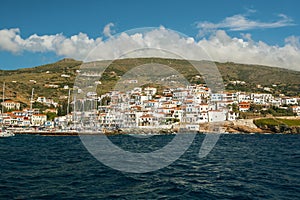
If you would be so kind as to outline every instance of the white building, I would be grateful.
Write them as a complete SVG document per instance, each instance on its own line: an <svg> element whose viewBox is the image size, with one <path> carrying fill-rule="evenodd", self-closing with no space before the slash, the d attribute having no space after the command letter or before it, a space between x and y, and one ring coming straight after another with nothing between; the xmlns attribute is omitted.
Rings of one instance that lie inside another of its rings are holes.
<svg viewBox="0 0 300 200"><path fill-rule="evenodd" d="M300 106L295 105L291 107L293 112L296 113L299 117L300 115Z"/></svg>
<svg viewBox="0 0 300 200"><path fill-rule="evenodd" d="M152 96L156 94L157 93L157 89L153 87L148 87L144 88L144 93L147 95L151 95Z"/></svg>
<svg viewBox="0 0 300 200"><path fill-rule="evenodd" d="M238 103L243 102L250 102L251 100L251 96L249 94L243 93L238 93L237 95L237 99Z"/></svg>
<svg viewBox="0 0 300 200"><path fill-rule="evenodd" d="M34 126L40 126L44 125L44 124L47 120L47 116L44 114L35 114L31 116L31 125Z"/></svg>
<svg viewBox="0 0 300 200"><path fill-rule="evenodd" d="M209 121L208 112L207 111L203 111L199 113L197 121L199 123L205 123Z"/></svg>
<svg viewBox="0 0 300 200"><path fill-rule="evenodd" d="M270 104L273 106L274 106L278 107L282 105L282 101L281 98L275 98L271 100Z"/></svg>
<svg viewBox="0 0 300 200"><path fill-rule="evenodd" d="M230 112L227 112L227 119L228 121L232 121L236 120L239 116L239 114L232 111L228 111Z"/></svg>
<svg viewBox="0 0 300 200"><path fill-rule="evenodd" d="M46 97L42 96L38 97L36 101L40 103L46 103L47 101Z"/></svg>
<svg viewBox="0 0 300 200"><path fill-rule="evenodd" d="M143 115L138 118L139 122L139 126L158 126L159 124L156 118L151 114L145 114Z"/></svg>
<svg viewBox="0 0 300 200"><path fill-rule="evenodd" d="M298 105L298 103L297 98L288 97L284 97L283 99L282 97L282 104L291 105Z"/></svg>
<svg viewBox="0 0 300 200"><path fill-rule="evenodd" d="M200 105L199 104L200 112L204 112L202 111L207 112L209 109L209 105L204 103L202 103Z"/></svg>
<svg viewBox="0 0 300 200"><path fill-rule="evenodd" d="M224 110L212 110L208 111L208 116L209 122L217 122L226 121L227 116L226 115L227 112Z"/></svg>
<svg viewBox="0 0 300 200"><path fill-rule="evenodd" d="M267 104L273 100L274 98L272 94L264 93L252 93L251 96L252 102L255 104Z"/></svg>
<svg viewBox="0 0 300 200"><path fill-rule="evenodd" d="M11 110L19 110L20 108L20 104L21 103L17 102L11 100L7 100L3 102L1 102L1 105L5 107L6 109Z"/></svg>

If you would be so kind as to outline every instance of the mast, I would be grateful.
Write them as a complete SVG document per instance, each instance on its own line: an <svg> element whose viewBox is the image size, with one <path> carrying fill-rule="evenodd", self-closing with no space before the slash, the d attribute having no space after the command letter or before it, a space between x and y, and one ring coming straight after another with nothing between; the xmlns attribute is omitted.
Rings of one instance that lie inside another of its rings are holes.
<svg viewBox="0 0 300 200"><path fill-rule="evenodd" d="M3 90L2 103L3 101L2 110L2 115L3 117L4 109L4 105L5 95L4 91L5 93L5 82L3 82Z"/></svg>
<svg viewBox="0 0 300 200"><path fill-rule="evenodd" d="M68 116L69 112L70 107L69 109L70 101L70 90L69 88L68 95L68 100L67 111L66 115L67 114Z"/></svg>
<svg viewBox="0 0 300 200"><path fill-rule="evenodd" d="M76 110L76 94L78 93L73 93L74 95L74 99L73 112L73 120L74 126L77 130L75 119L76 121L76 112L75 114Z"/></svg>
<svg viewBox="0 0 300 200"><path fill-rule="evenodd" d="M30 110L32 110L33 97L34 93L34 88L32 88L32 91L30 103Z"/></svg>

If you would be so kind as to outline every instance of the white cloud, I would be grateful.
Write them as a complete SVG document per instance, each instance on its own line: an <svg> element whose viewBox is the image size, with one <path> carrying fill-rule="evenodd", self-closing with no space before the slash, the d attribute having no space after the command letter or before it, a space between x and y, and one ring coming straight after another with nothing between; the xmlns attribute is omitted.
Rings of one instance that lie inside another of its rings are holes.
<svg viewBox="0 0 300 200"><path fill-rule="evenodd" d="M263 29L276 28L294 25L293 20L287 16L283 14L278 15L279 19L277 21L269 22L264 22L248 19L245 15L239 14L238 15L234 15L229 17L226 17L225 19L218 23L213 23L206 21L197 23L197 28L201 29L199 30L199 36L202 36L209 32L214 31L218 29L223 29L233 31L242 31L256 29Z"/></svg>
<svg viewBox="0 0 300 200"><path fill-rule="evenodd" d="M109 37L111 37L114 32L112 32L111 28L115 26L114 25L113 23L110 23L108 24L104 27L103 32L104 36Z"/></svg>
<svg viewBox="0 0 300 200"><path fill-rule="evenodd" d="M285 43L292 46L297 48L300 49L300 44L299 40L300 42L300 37L298 36L289 36L291 37L287 37L285 40Z"/></svg>
<svg viewBox="0 0 300 200"><path fill-rule="evenodd" d="M55 52L57 55L71 57L78 59L84 59L90 51L94 48L100 43L102 42L102 38L93 39L88 37L86 33L80 33L77 35L72 36L68 38L61 34L49 35L45 35L39 36L36 34L34 34L25 39L21 37L19 29L4 29L0 31L0 50L8 51L14 53L20 53L24 51L37 52Z"/></svg>
<svg viewBox="0 0 300 200"><path fill-rule="evenodd" d="M18 28L14 28L16 29L6 29L0 30L0 50L10 51L11 52L16 53L20 51L20 47L18 44L18 43L21 39L19 35L20 31Z"/></svg>
<svg viewBox="0 0 300 200"><path fill-rule="evenodd" d="M211 57L215 60L223 62L231 61L239 63L244 63L266 65L275 66L297 70L300 70L300 66L299 65L300 61L299 38L293 36L286 39L286 43L282 47L275 45L276 46L269 45L261 41L256 42L251 39L251 35L247 34L246 39L238 38L234 37L234 38L229 37L226 32L222 30L219 30L207 40L203 39L198 42L198 45L202 47L208 51Z"/></svg>
<svg viewBox="0 0 300 200"><path fill-rule="evenodd" d="M300 70L299 66L300 60L300 45L298 36L291 36L285 39L285 44L281 46L275 45L269 45L261 41L254 41L249 34L244 34L239 38L230 36L223 30L216 30L210 37L197 40L191 37L187 38L182 36L176 32L168 30L163 27L160 27L155 29L137 32L132 34L122 33L105 41L100 37L94 39L83 33L67 37L62 34L48 35L38 35L34 34L26 38L22 38L19 29L6 29L0 30L0 50L15 53L22 53L23 51L36 52L54 52L58 55L83 60L89 55L89 59L105 60L119 58L120 54L126 57L131 57L135 56L144 57L157 55L163 57L172 57L179 58L175 55L185 55L185 59L202 60L212 59L216 61L225 62L229 61L232 62L256 64L275 66L297 70ZM161 51L152 52L147 48L161 49ZM141 51L129 52L136 49L142 49ZM172 50L172 52L167 52L163 49Z"/></svg>

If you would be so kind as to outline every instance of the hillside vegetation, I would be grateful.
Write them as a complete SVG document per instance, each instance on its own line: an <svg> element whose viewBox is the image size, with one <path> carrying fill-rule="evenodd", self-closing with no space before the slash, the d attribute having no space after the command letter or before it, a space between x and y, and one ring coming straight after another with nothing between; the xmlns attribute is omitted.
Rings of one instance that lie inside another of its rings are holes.
<svg viewBox="0 0 300 200"><path fill-rule="evenodd" d="M15 70L0 70L0 84L6 81L6 98L17 100L28 104L31 94L32 87L34 89L35 97L42 96L56 100L64 100L68 94L68 90L63 88L66 86L72 88L76 77L80 69L82 62L71 59L64 59L55 63L45 65L32 68L27 68ZM287 95L299 95L300 87L300 72L278 68L265 66L230 63L215 63L218 68L226 86L229 90L255 91L261 91L256 86L257 84L273 88L275 94L284 93ZM105 71L100 80L102 84L98 86L98 93L104 93L112 89L121 76L134 67L149 63L157 63L171 67L176 70L186 78L190 83L204 83L203 78L199 78L199 74L188 61L182 60L155 58L136 58L134 59L125 59L113 61ZM235 86L228 83L233 80L238 80L247 82L242 86ZM96 66L102 65L103 66L107 65L110 61L99 61ZM201 61L196 61L200 65L204 65L211 62ZM90 66L89 71L97 70ZM59 88L51 88L55 85ZM2 95L2 90L0 94Z"/></svg>

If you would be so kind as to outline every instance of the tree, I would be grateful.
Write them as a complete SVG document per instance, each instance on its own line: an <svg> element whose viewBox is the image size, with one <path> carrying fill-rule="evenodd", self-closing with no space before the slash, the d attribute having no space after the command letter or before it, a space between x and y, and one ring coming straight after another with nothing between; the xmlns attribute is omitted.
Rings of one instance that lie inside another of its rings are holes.
<svg viewBox="0 0 300 200"><path fill-rule="evenodd" d="M67 113L67 109L68 103L65 101L61 102L61 103L58 107L58 114L56 115L61 116L65 116ZM70 113L70 110L69 111Z"/></svg>
<svg viewBox="0 0 300 200"><path fill-rule="evenodd" d="M38 102L34 102L32 106L34 108L36 108L43 112L44 111L49 108L48 107L48 106L45 105L45 104Z"/></svg>
<svg viewBox="0 0 300 200"><path fill-rule="evenodd" d="M111 98L108 96L106 96L102 98L101 101L101 105L105 105L103 106L108 105L109 105L110 101L111 103Z"/></svg>
<svg viewBox="0 0 300 200"><path fill-rule="evenodd" d="M47 117L47 120L51 121L55 120L53 119L58 116L56 113L52 112L48 112L46 113Z"/></svg>
<svg viewBox="0 0 300 200"><path fill-rule="evenodd" d="M255 104L251 104L250 107L249 111L256 112L260 112L262 109L262 105Z"/></svg>

